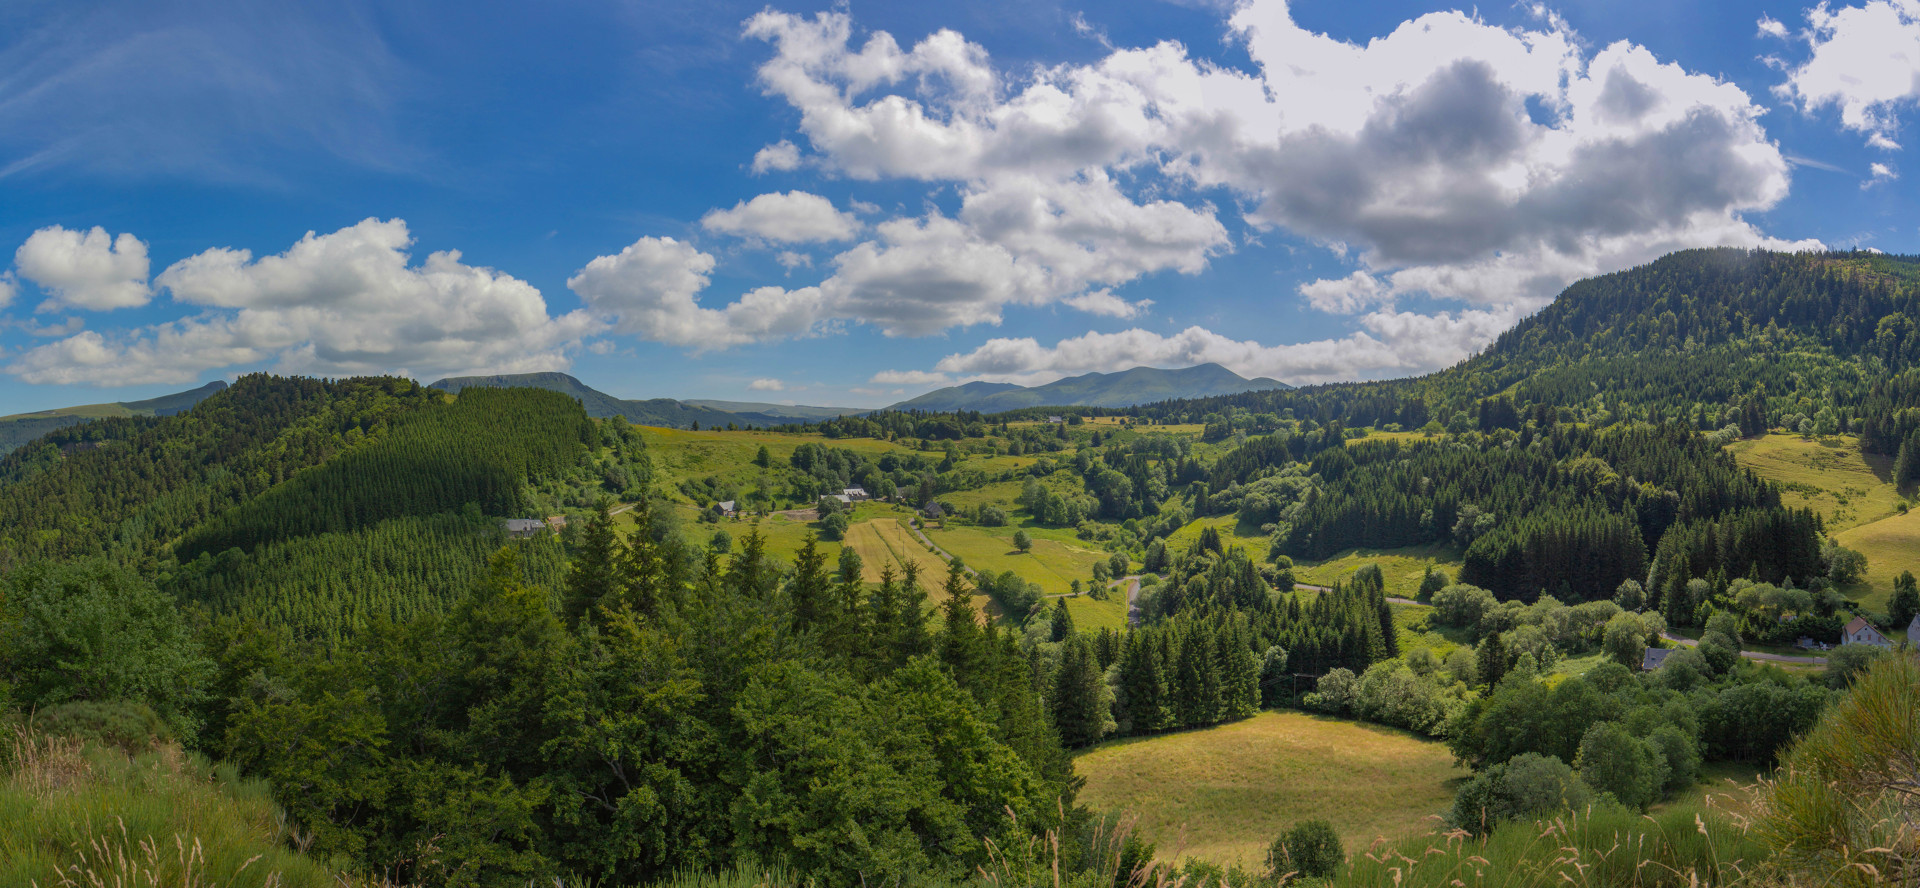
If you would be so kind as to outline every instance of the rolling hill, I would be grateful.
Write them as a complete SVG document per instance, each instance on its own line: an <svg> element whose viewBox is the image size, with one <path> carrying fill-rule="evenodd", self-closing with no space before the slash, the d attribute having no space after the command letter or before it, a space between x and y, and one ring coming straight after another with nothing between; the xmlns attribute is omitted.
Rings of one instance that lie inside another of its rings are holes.
<svg viewBox="0 0 1920 888"><path fill-rule="evenodd" d="M888 409L939 412L967 410L991 413L1030 407L1058 406L1127 407L1169 400L1212 397L1254 391L1287 390L1293 387L1269 378L1246 379L1219 365L1210 363L1186 368L1169 370L1142 366L1112 374L1092 373L1031 387L1005 383L976 382L940 389L894 405Z"/></svg>
<svg viewBox="0 0 1920 888"><path fill-rule="evenodd" d="M226 388L226 382L217 380L199 388L146 400L85 405L0 417L0 455L11 451L54 430L102 418L141 416L168 416L183 412L207 397Z"/></svg>
<svg viewBox="0 0 1920 888"><path fill-rule="evenodd" d="M857 408L824 408L723 401L683 401L667 398L636 400L621 399L592 388L571 375L555 372L538 373L453 377L434 382L428 387L455 393L464 388L478 386L501 388L522 387L545 389L565 393L580 401L591 418L607 418L618 415L637 425L686 429L696 423L705 429L731 424L746 427L771 427L866 412Z"/></svg>

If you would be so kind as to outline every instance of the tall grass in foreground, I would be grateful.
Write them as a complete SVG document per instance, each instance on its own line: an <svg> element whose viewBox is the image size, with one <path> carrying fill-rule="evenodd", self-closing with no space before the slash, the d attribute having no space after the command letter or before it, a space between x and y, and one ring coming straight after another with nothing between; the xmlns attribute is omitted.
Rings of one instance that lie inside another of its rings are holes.
<svg viewBox="0 0 1920 888"><path fill-rule="evenodd" d="M168 742L136 754L70 737L37 735L16 727L0 743L0 885L45 888L335 888L350 884L286 847L290 828L263 782L240 780L231 769L215 768Z"/></svg>
<svg viewBox="0 0 1920 888"><path fill-rule="evenodd" d="M1744 886L1768 884L1758 876L1771 852L1746 818L1708 805L1681 806L1653 815L1640 815L1615 806L1596 806L1549 820L1509 822L1481 840L1457 830L1420 840L1381 842L1352 856L1345 872L1333 882L1340 886L1447 886L1451 888L1518 888L1522 886L1590 886L1612 888L1665 888L1669 886Z"/></svg>
<svg viewBox="0 0 1920 888"><path fill-rule="evenodd" d="M1856 678L1848 695L1811 731L1790 749L1773 784L1761 830L1779 850L1781 868L1800 874L1806 884L1829 886L1920 885L1920 662L1907 655L1880 656L1866 673Z"/></svg>

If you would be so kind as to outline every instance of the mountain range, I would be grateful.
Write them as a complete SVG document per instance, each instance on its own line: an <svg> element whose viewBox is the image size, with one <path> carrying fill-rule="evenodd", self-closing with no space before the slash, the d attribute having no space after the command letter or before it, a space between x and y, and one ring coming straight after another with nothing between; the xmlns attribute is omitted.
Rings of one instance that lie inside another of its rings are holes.
<svg viewBox="0 0 1920 888"><path fill-rule="evenodd" d="M1003 383L976 382L940 389L894 405L889 409L945 412L962 410L994 413L1024 408L1054 406L1127 407L1169 400L1211 397L1255 391L1288 390L1294 387L1270 378L1247 379L1213 362L1180 369L1138 367L1115 373L1091 373L1032 387Z"/></svg>
<svg viewBox="0 0 1920 888"><path fill-rule="evenodd" d="M0 455L11 451L54 430L102 418L137 416L169 416L188 410L205 398L226 388L226 382L218 380L191 390L139 401L115 402L54 409L0 417Z"/></svg>

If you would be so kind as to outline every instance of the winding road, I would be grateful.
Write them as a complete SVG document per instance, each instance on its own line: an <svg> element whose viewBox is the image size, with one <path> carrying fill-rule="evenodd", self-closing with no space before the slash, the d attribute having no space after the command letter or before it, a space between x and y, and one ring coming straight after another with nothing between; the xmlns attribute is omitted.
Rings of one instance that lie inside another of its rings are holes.
<svg viewBox="0 0 1920 888"><path fill-rule="evenodd" d="M1781 663L1821 666L1827 665L1827 658L1821 657L1784 655L1742 650L1741 656L1751 660ZM1678 636L1664 631L1662 635L1663 640L1687 647L1697 647L1697 641Z"/></svg>

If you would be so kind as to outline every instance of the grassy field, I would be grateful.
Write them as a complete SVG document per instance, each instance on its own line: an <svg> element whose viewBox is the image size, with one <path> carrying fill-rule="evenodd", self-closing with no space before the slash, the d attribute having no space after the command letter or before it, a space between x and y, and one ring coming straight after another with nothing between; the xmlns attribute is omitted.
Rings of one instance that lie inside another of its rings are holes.
<svg viewBox="0 0 1920 888"><path fill-rule="evenodd" d="M1899 498L1891 483L1892 460L1884 456L1863 454L1854 438L1845 436L1819 441L1788 434L1773 434L1739 441L1727 446L1739 464L1783 486L1783 504L1794 508L1811 508L1823 516L1830 531L1842 531L1893 516Z"/></svg>
<svg viewBox="0 0 1920 888"><path fill-rule="evenodd" d="M1321 562L1296 562L1293 572L1297 582L1325 586L1346 582L1361 566L1371 563L1380 565L1386 584L1387 595L1394 597L1414 598L1427 566L1445 571L1450 579L1457 579L1460 565L1458 552L1450 547L1437 545L1396 549L1353 549Z"/></svg>
<svg viewBox="0 0 1920 888"><path fill-rule="evenodd" d="M1858 551L1867 557L1868 567L1865 585L1844 590L1849 596L1857 598L1870 610L1884 611L1891 595L1893 580L1904 570L1920 575L1920 509L1904 515L1897 515L1838 533L1834 537L1841 545Z"/></svg>
<svg viewBox="0 0 1920 888"><path fill-rule="evenodd" d="M1086 595L1065 597L1069 613L1073 619L1076 630L1084 632L1097 632L1103 629L1124 630L1127 624L1127 609L1124 584L1113 588L1107 600L1098 600Z"/></svg>
<svg viewBox="0 0 1920 888"><path fill-rule="evenodd" d="M760 468L752 463L760 447L765 446L773 460L785 465L798 445L812 443L874 455L890 452L912 452L907 448L888 442L865 438L828 439L818 435L789 434L766 431L696 431L650 427L641 427L654 464L655 488L673 500L684 499L675 486L681 480L716 475L744 482L757 476Z"/></svg>
<svg viewBox="0 0 1920 888"><path fill-rule="evenodd" d="M1072 581L1078 578L1084 587L1092 582L1092 565L1109 559L1109 553L1090 548L1076 539L1062 540L1057 536L1028 530L1034 546L1028 553L1020 553L1011 542L1017 528L1009 526L992 528L953 525L927 529L928 539L976 570L1000 573L1011 570L1031 582L1038 583L1046 595L1070 593Z"/></svg>
<svg viewBox="0 0 1920 888"><path fill-rule="evenodd" d="M1379 836L1395 837L1430 832L1436 824L1430 817L1444 812L1466 770L1456 768L1446 746L1401 731L1296 712L1266 712L1248 720L1211 729L1110 743L1080 755L1075 762L1076 772L1088 781L1079 799L1095 809L1125 809L1140 815L1140 828L1164 860L1190 856L1257 866L1274 836L1297 821L1317 817L1332 821L1348 849L1360 849Z"/></svg>
<svg viewBox="0 0 1920 888"><path fill-rule="evenodd" d="M1460 646L1472 646L1470 630L1438 627L1431 624L1431 617L1434 611L1431 606L1417 605L1389 604L1394 614L1400 648L1403 654L1419 648L1429 649L1438 657L1443 658Z"/></svg>
<svg viewBox="0 0 1920 888"><path fill-rule="evenodd" d="M1193 520L1166 538L1166 546L1169 552L1183 552L1199 538L1206 528L1213 527L1222 537L1223 543L1240 548L1256 561L1264 560L1270 544L1269 538L1259 532L1258 527L1240 524L1237 515L1222 515Z"/></svg>

